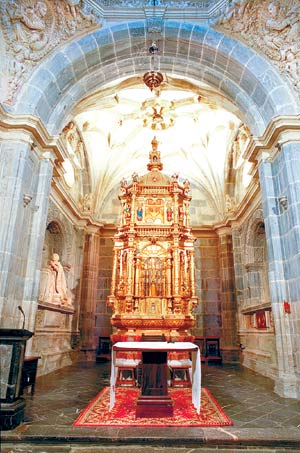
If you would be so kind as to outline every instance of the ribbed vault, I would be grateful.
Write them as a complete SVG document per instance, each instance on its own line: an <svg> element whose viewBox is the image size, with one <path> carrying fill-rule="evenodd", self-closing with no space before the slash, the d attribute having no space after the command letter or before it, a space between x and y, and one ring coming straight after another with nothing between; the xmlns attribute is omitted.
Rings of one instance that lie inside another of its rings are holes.
<svg viewBox="0 0 300 453"><path fill-rule="evenodd" d="M206 26L167 21L157 39L159 50L158 61L159 69L175 88L180 78L181 89L189 84L194 86L198 84L199 92L222 108L229 111L248 127L253 135L262 135L271 120L281 114L295 114L300 112L300 107L290 88L271 64L246 46ZM40 117L51 134L59 134L65 125L83 110L89 110L97 98L102 99L116 84L141 85L143 73L149 69L149 54L147 50L153 38L147 33L145 21L120 24L98 30L61 47L39 66L24 86L15 108L15 113L28 113ZM221 160L207 148L205 155L203 146L195 158L184 149L185 157L177 161L177 167L184 170L184 177L189 177L198 189L199 204L203 193L213 222L222 219L226 210L225 177L224 167L230 147L224 140L234 140L234 133L220 136L218 143L222 143ZM107 208L107 199L115 192L119 181L130 174L131 169L139 172L143 170L141 156L137 159L137 148L131 150L129 141L127 147L113 154L111 148L107 150L101 144L102 157L95 166L91 158L91 167L97 168L93 177L94 207L100 219ZM145 153L151 139L138 148ZM171 168L174 161L171 156L166 168ZM91 141L97 141L96 134ZM179 155L175 145L174 152ZM131 167L134 160L136 168Z"/></svg>

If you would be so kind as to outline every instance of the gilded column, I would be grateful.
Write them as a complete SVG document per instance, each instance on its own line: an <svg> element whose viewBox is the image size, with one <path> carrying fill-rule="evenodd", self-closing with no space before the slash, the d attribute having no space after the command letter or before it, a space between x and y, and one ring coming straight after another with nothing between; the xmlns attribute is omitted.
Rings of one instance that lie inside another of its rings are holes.
<svg viewBox="0 0 300 453"><path fill-rule="evenodd" d="M118 256L119 250L115 249L114 252L113 267L112 274L111 291L111 295L114 296L116 292L116 282L117 272Z"/></svg>
<svg viewBox="0 0 300 453"><path fill-rule="evenodd" d="M166 295L169 299L171 297L172 293L172 285L171 287L172 281L171 271L172 267L171 260L171 256L168 256L167 261L166 279Z"/></svg>
<svg viewBox="0 0 300 453"><path fill-rule="evenodd" d="M140 295L139 291L140 273L140 259L138 258L136 259L135 274L135 297L139 297Z"/></svg>
<svg viewBox="0 0 300 453"><path fill-rule="evenodd" d="M127 254L127 280L126 301L126 311L128 312L132 312L133 308L132 301L134 289L134 274L133 270L134 260L134 250L131 248L129 248Z"/></svg>

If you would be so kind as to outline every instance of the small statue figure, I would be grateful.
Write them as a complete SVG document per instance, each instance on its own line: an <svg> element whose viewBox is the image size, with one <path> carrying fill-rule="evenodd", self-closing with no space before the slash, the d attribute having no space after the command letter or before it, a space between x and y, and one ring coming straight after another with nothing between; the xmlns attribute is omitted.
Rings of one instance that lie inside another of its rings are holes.
<svg viewBox="0 0 300 453"><path fill-rule="evenodd" d="M137 209L137 219L138 221L142 221L143 219L143 210L142 206L139 206Z"/></svg>
<svg viewBox="0 0 300 453"><path fill-rule="evenodd" d="M190 190L190 183L188 179L185 179L183 183L184 193L187 194L188 194L188 193Z"/></svg>
<svg viewBox="0 0 300 453"><path fill-rule="evenodd" d="M130 207L126 202L124 205L124 213L126 218L130 218L131 212Z"/></svg>
<svg viewBox="0 0 300 453"><path fill-rule="evenodd" d="M71 301L67 294L67 286L63 267L60 262L58 254L54 253L48 263L46 268L42 269L40 286L39 301L44 302L52 303L57 305L72 306Z"/></svg>
<svg viewBox="0 0 300 453"><path fill-rule="evenodd" d="M170 222L172 221L173 215L173 211L170 205L169 205L166 212L167 214L167 221Z"/></svg>
<svg viewBox="0 0 300 453"><path fill-rule="evenodd" d="M179 219L182 220L183 220L185 215L185 211L184 206L179 206L178 210L179 214Z"/></svg>

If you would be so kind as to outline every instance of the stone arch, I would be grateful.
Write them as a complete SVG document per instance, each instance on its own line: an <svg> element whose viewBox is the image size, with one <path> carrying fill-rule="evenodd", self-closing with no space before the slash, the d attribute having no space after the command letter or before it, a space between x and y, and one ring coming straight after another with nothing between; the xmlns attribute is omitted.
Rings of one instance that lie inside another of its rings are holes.
<svg viewBox="0 0 300 453"><path fill-rule="evenodd" d="M263 213L261 209L257 209L253 214L248 224L245 234L245 259L244 263L245 269L246 286L248 291L248 297L251 302L249 304L269 304L270 302L268 271L267 248Z"/></svg>
<svg viewBox="0 0 300 453"><path fill-rule="evenodd" d="M165 73L170 73L202 81L215 88L236 105L236 113L241 112L243 122L251 126L253 134L261 135L272 118L281 114L299 114L300 107L293 93L274 67L266 60L244 45L206 26L173 21L165 23L162 32L160 42L161 53L160 60L160 70ZM148 61L146 56L136 56L137 50L145 48L148 43L145 21L139 21L107 27L80 38L62 47L50 58L41 64L24 86L15 107L15 113L29 113L40 117L52 134L58 133L76 104L83 98L98 90L107 83L120 78L143 74Z"/></svg>
<svg viewBox="0 0 300 453"><path fill-rule="evenodd" d="M63 242L63 237L61 229L60 224L55 221L51 221L47 225L46 229L44 242L43 249L42 263L42 267L46 266L48 261L53 253L57 253L60 257L62 256Z"/></svg>
<svg viewBox="0 0 300 453"><path fill-rule="evenodd" d="M71 262L72 246L72 240L73 234L71 225L66 222L62 213L50 202L50 205L47 218L46 225L46 232L49 226L49 225L53 225L59 231L61 244L60 249L61 253L57 252L60 256L62 264L67 265Z"/></svg>
<svg viewBox="0 0 300 453"><path fill-rule="evenodd" d="M258 245L257 241L258 241L256 234L259 228L264 225L264 221L262 209L257 209L252 215L248 222L244 237L245 250L244 251L244 264L247 265L253 264L254 262L258 261L258 253L255 249Z"/></svg>

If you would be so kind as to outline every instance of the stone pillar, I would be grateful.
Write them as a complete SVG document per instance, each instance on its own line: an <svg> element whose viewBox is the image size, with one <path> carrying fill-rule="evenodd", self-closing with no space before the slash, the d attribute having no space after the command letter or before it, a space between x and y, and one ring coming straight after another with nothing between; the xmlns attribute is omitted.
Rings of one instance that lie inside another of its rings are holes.
<svg viewBox="0 0 300 453"><path fill-rule="evenodd" d="M240 350L238 346L237 331L237 311L234 279L234 266L231 228L225 227L217 230L219 238L219 258L220 266L221 288L221 302L222 324L222 334L221 343L222 359L223 363L230 363L239 362Z"/></svg>
<svg viewBox="0 0 300 453"><path fill-rule="evenodd" d="M99 335L109 337L112 332L111 320L112 312L110 307L108 306L107 301L110 293L112 274L114 253L113 248L114 244L112 238L115 231L111 232L105 232L105 228L103 228L100 240L99 268L98 271L97 288L96 311L96 318L95 339L97 343Z"/></svg>
<svg viewBox="0 0 300 453"><path fill-rule="evenodd" d="M300 398L300 271L300 142L291 142L283 145L281 150L272 160L267 153L260 153L259 170L268 253L270 293L274 326L276 334L276 344L278 360L278 377L275 383L275 390L280 396L295 398Z"/></svg>
<svg viewBox="0 0 300 453"><path fill-rule="evenodd" d="M82 281L81 288L80 320L81 342L80 350L84 352L86 360L95 360L95 354L97 345L94 334L95 330L95 317L96 307L97 285L99 265L100 238L99 233L99 228L94 226L89 226L86 230L85 235L83 255Z"/></svg>
<svg viewBox="0 0 300 453"><path fill-rule="evenodd" d="M1 146L1 164L2 174L0 180L0 201L1 209L0 236L1 240L0 247L0 315L2 326L8 328L26 328L30 331L34 331L35 318L37 307L37 295L39 284L39 270L46 223L46 219L53 166L50 159L44 159L37 147L33 148L30 143L33 140L28 137L28 143L24 142L24 133L22 139L3 142ZM23 327L24 317L25 313L25 322Z"/></svg>
<svg viewBox="0 0 300 453"><path fill-rule="evenodd" d="M197 243L195 248L196 266L197 292L200 302L194 311L196 322L192 332L195 336L210 336L217 337L222 335L222 330L220 288L219 262L218 251L218 237L214 230L207 232L197 232Z"/></svg>

